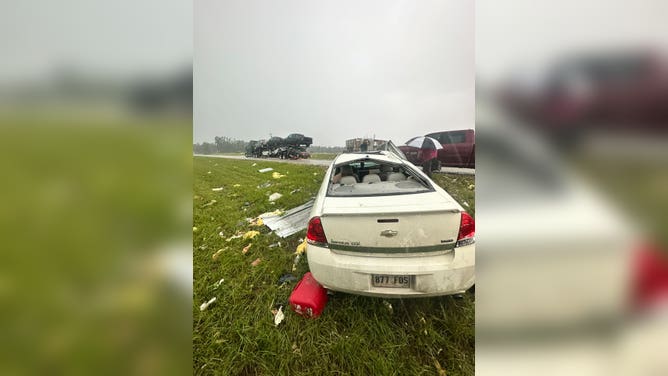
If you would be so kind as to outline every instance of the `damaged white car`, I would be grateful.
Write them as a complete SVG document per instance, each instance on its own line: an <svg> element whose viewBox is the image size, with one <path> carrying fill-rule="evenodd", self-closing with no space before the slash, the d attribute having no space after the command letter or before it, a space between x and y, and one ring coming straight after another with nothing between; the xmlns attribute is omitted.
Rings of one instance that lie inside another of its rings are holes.
<svg viewBox="0 0 668 376"><path fill-rule="evenodd" d="M328 289L361 295L395 297L412 297L435 296L461 293L473 286L475 279L475 227L473 218L445 191L404 158L400 151L390 143L388 148L392 151L375 151L360 153L347 153L337 156L328 169L310 215L307 233L307 250L309 267L315 279Z"/></svg>

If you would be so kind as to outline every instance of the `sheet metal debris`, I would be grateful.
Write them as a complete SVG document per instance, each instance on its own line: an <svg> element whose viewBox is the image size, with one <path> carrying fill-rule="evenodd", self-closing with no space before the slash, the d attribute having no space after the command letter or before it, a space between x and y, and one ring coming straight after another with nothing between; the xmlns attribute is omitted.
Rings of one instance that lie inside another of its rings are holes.
<svg viewBox="0 0 668 376"><path fill-rule="evenodd" d="M300 206L294 208L287 211L281 216L279 210L271 213L265 213L260 215L265 225L275 232L277 236L284 238L300 231L306 228L310 212L315 200L311 200Z"/></svg>
<svg viewBox="0 0 668 376"><path fill-rule="evenodd" d="M271 168L264 168L257 171L261 173L272 171L273 171L273 168L269 167Z"/></svg>

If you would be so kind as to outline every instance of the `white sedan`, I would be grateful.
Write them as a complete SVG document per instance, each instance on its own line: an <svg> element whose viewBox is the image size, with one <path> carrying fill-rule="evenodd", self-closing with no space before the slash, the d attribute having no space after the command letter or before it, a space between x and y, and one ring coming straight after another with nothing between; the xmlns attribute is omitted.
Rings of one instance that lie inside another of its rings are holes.
<svg viewBox="0 0 668 376"><path fill-rule="evenodd" d="M310 270L317 281L330 290L372 296L403 297L436 296L463 293L475 283L475 227L473 218L446 192L413 165L404 159L402 153L392 147L392 151L376 151L361 153L347 153L337 156L328 169L310 215L307 233L307 251Z"/></svg>

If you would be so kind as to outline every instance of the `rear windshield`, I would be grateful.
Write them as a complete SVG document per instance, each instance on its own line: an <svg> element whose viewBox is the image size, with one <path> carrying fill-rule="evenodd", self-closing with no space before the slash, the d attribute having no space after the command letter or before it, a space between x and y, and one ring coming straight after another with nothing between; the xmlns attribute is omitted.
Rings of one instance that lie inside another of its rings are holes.
<svg viewBox="0 0 668 376"><path fill-rule="evenodd" d="M367 159L354 161L336 166L329 177L328 196L372 196L406 194L420 193L433 191L431 185L421 176L404 165L388 163Z"/></svg>

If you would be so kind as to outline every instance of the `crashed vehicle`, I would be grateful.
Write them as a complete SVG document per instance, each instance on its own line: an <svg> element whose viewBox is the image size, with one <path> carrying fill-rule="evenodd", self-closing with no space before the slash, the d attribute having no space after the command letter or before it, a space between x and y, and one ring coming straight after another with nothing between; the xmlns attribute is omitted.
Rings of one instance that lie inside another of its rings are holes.
<svg viewBox="0 0 668 376"><path fill-rule="evenodd" d="M328 289L361 295L395 297L423 297L463 293L475 284L475 226L473 218L446 192L406 159L390 141L387 150L361 153L345 153L336 157L328 169L311 211L307 231L307 251L310 270L316 280Z"/></svg>

